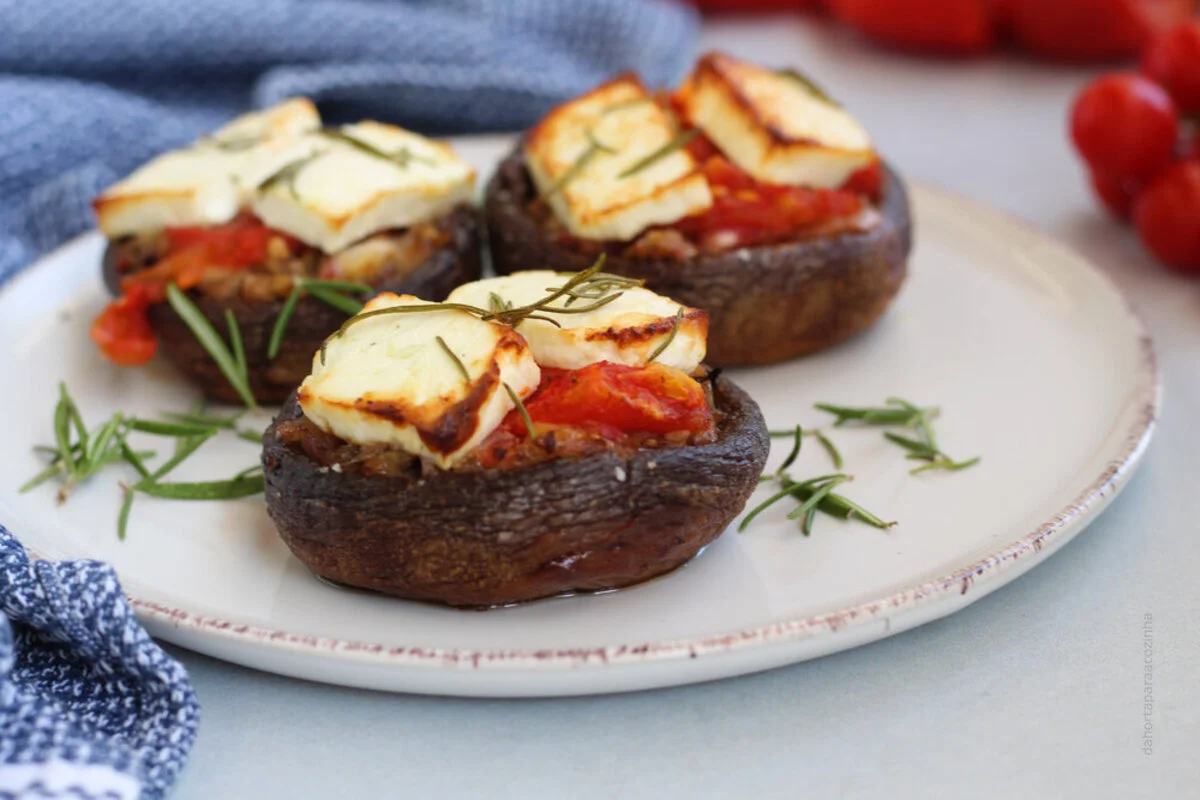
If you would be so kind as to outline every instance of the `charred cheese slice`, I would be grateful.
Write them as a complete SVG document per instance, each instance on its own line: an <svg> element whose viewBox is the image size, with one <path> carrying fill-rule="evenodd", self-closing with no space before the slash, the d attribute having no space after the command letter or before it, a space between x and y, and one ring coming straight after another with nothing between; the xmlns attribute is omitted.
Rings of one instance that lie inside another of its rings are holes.
<svg viewBox="0 0 1200 800"><path fill-rule="evenodd" d="M320 123L316 110L308 99L296 98L272 108L242 116L192 146L160 155L102 193L93 203L100 229L110 238L157 231L168 226L210 226L227 222L247 203L262 170L270 171L274 162L292 157L286 150L298 135L317 129Z"/></svg>
<svg viewBox="0 0 1200 800"><path fill-rule="evenodd" d="M532 393L540 383L540 369L524 339L512 329L458 310L389 314L359 321L327 342L324 364L319 354L314 357L313 372L301 385L298 398L305 415L321 429L359 445L380 444L395 446L447 469L470 452L486 438L515 406L505 387L505 383L522 399ZM366 304L363 313L393 306L431 304L411 296L383 293ZM437 340L439 336L457 357L457 364Z"/></svg>
<svg viewBox="0 0 1200 800"><path fill-rule="evenodd" d="M700 59L681 92L687 117L734 163L757 180L777 184L829 188L840 186L857 170L876 159L868 134L848 112L822 97L799 78L742 62L713 52Z"/></svg>
<svg viewBox="0 0 1200 800"><path fill-rule="evenodd" d="M683 148L677 148L630 174L622 174L670 145L677 135L675 124L635 76L621 76L551 111L528 135L524 149L527 167L537 188L563 225L576 237L603 240L630 240L650 226L670 223L712 206L711 192L691 155Z"/></svg>
<svg viewBox="0 0 1200 800"><path fill-rule="evenodd" d="M516 328L525 337L539 365L564 369L577 369L602 361L634 366L643 366L666 341L670 342L653 360L690 373L698 367L706 353L708 318L706 312L686 307L644 288L634 287L623 290L616 300L586 313L538 312L560 323L561 327L538 319L525 319ZM452 292L447 300L489 309L493 294L516 308L539 301L564 284L573 275L546 271L529 271L465 284ZM568 307L565 298L558 298L550 308L585 307L593 301L577 300Z"/></svg>
<svg viewBox="0 0 1200 800"><path fill-rule="evenodd" d="M285 179L271 181L253 198L252 209L268 226L290 234L330 254L381 230L405 227L434 218L473 198L475 174L471 167L448 146L394 126L368 121L309 136L295 146L290 164L285 160L281 169L291 170Z"/></svg>

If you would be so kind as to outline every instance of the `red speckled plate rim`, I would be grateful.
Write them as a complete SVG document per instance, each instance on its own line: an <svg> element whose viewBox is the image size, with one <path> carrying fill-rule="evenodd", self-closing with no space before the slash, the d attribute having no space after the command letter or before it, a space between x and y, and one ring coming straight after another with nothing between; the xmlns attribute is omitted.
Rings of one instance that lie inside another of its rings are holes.
<svg viewBox="0 0 1200 800"><path fill-rule="evenodd" d="M893 623L900 614L910 614L934 601L965 595L974 587L977 598L1008 581L996 581L1016 562L1038 557L1047 546L1056 547L1069 541L1118 493L1135 470L1152 437L1160 410L1161 388L1154 343L1144 323L1112 279L1080 253L1021 220L988 207L985 212L1039 239L1042 244L1087 270L1119 299L1138 335L1141 353L1135 403L1138 412L1118 453L1076 499L1032 531L995 552L948 575L889 596L823 614L792 619L750 629L686 639L584 648L523 650L484 650L396 646L307 635L237 623L126 595L140 618L154 628L167 627L238 644L281 650L333 664L351 662L381 666L519 672L526 668L536 671L594 669L698 658L752 648L782 645L883 620L889 624L883 635L869 637L871 641L912 627ZM912 189L954 203L983 208L977 201L947 190L914 184ZM821 652L834 652L854 645L849 642ZM347 680L346 685L370 685ZM31 549L31 557L43 557ZM302 677L302 672L286 672Z"/></svg>

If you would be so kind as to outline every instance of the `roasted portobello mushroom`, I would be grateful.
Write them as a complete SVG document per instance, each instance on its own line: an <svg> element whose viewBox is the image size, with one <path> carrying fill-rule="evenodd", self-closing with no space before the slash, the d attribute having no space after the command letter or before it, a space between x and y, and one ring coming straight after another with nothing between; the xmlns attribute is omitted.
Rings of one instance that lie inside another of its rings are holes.
<svg viewBox="0 0 1200 800"><path fill-rule="evenodd" d="M501 164L486 189L485 207L492 260L499 274L541 268L581 269L604 252L607 271L644 280L648 288L710 313L709 362L729 366L776 363L833 345L869 327L887 309L905 279L912 234L907 194L902 178L879 159L862 127L798 74L773 72L713 52L703 57L681 89L671 96L653 95L633 76L622 76L552 111Z"/></svg>
<svg viewBox="0 0 1200 800"><path fill-rule="evenodd" d="M702 368L706 315L636 287L636 283L592 270L574 276L542 272L465 284L444 305L380 294L315 356L312 372L265 433L263 456L268 510L285 544L316 574L336 582L402 597L470 607L499 606L570 592L629 586L678 568L724 531L757 486L769 446L762 414L744 390Z"/></svg>
<svg viewBox="0 0 1200 800"><path fill-rule="evenodd" d="M443 300L455 286L480 277L481 224L472 203L473 170L446 146L392 126L371 122L323 129L311 103L297 99L239 119L188 148L162 155L102 194L94 203L101 228L110 239L103 263L104 282L116 298L93 324L92 337L110 360L129 367L146 362L158 349L210 399L237 404L245 400L194 331L168 300L168 285L177 286L232 352L231 314L245 352L245 381L255 402L281 404L308 373L313 353L372 293L395 290Z"/></svg>

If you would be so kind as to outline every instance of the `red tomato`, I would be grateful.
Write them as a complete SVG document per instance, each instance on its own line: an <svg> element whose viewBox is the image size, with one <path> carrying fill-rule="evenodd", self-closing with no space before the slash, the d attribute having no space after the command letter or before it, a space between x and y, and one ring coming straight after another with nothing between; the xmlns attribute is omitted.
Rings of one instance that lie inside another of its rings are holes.
<svg viewBox="0 0 1200 800"><path fill-rule="evenodd" d="M146 308L149 301L145 294L135 291L110 303L93 323L89 335L108 359L121 366L137 366L148 362L156 351L157 343L146 315Z"/></svg>
<svg viewBox="0 0 1200 800"><path fill-rule="evenodd" d="M1114 178L1104 173L1093 171L1090 176L1093 189L1095 193L1110 213L1123 220L1127 220L1131 218L1133 205L1136 199L1139 189L1137 182L1118 178Z"/></svg>
<svg viewBox="0 0 1200 800"><path fill-rule="evenodd" d="M1065 60L1115 59L1136 56L1144 45L1156 35L1186 20L1195 8L1195 0L1002 0L1003 14L1010 33L1024 46L1046 57Z"/></svg>
<svg viewBox="0 0 1200 800"><path fill-rule="evenodd" d="M1186 114L1200 112L1200 21L1192 20L1152 40L1142 55L1141 70L1167 90L1179 108L1180 112Z"/></svg>
<svg viewBox="0 0 1200 800"><path fill-rule="evenodd" d="M1115 178L1148 179L1172 161L1178 137L1178 116L1171 98L1161 87L1142 76L1132 73L1113 73L1091 81L1077 98L1072 110L1070 124L1073 141L1093 170L1103 172Z"/></svg>
<svg viewBox="0 0 1200 800"><path fill-rule="evenodd" d="M988 51L993 43L993 30L988 4L985 0L831 0L830 6L835 15L867 36L898 48L949 55L972 55Z"/></svg>
<svg viewBox="0 0 1200 800"><path fill-rule="evenodd" d="M1148 249L1167 266L1182 272L1200 272L1200 160L1190 159L1175 164L1158 176L1137 199L1134 212L1136 225L1141 239Z"/></svg>
<svg viewBox="0 0 1200 800"><path fill-rule="evenodd" d="M626 433L637 432L666 433L678 431L701 432L711 427L712 417L701 385L682 371L656 363L637 368L600 361L578 370L544 370L543 383L536 394L525 404L532 421L584 427L605 427ZM525 427L519 416L513 420L515 433L524 435Z"/></svg>

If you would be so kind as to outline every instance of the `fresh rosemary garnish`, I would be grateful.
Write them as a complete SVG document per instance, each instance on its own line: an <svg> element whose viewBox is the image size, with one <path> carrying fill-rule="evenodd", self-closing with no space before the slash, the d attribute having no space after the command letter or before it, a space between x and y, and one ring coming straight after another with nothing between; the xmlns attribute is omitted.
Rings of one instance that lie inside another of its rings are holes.
<svg viewBox="0 0 1200 800"><path fill-rule="evenodd" d="M362 152L379 159L391 162L403 169L407 168L413 161L429 166L436 166L436 160L423 156L419 156L408 147L404 146L393 152L386 152L358 138L351 135L341 128L335 127L326 127L321 129L321 134L329 138L346 144Z"/></svg>
<svg viewBox="0 0 1200 800"><path fill-rule="evenodd" d="M820 100L830 105L840 108L842 105L835 100L818 84L802 73L794 69L784 69L778 71L777 74L791 79L799 83L815 97Z"/></svg>
<svg viewBox="0 0 1200 800"><path fill-rule="evenodd" d="M618 174L618 179L623 179L636 174L651 166L660 160L685 147L699 135L699 131L695 129L679 131L667 142L657 149L643 158L637 161Z"/></svg>
<svg viewBox="0 0 1200 800"><path fill-rule="evenodd" d="M803 431L801 424L796 424L794 432L794 441L792 449L776 471L776 476L782 475L795 461L802 449Z"/></svg>
<svg viewBox="0 0 1200 800"><path fill-rule="evenodd" d="M798 482L783 473L775 475L783 488L750 511L739 526L739 532L743 532L753 519L765 510L786 497L792 497L802 502L800 506L789 513L789 519L802 518L802 531L806 536L811 533L812 522L817 511L847 519L856 516L866 523L878 528L889 528L896 522L887 522L847 498L832 491L837 485L849 481L851 477L843 473L824 475Z"/></svg>
<svg viewBox="0 0 1200 800"><path fill-rule="evenodd" d="M956 471L971 467L981 461L979 457L961 461L954 460L941 450L931 421L939 414L938 408L923 408L903 398L889 396L884 407L870 407L858 408L819 404L815 407L833 414L837 417L835 426L854 421L870 425L897 425L918 429L921 438L916 439L889 432L884 433L885 438L907 450L909 459L925 461L929 463L910 471L913 475L937 469Z"/></svg>
<svg viewBox="0 0 1200 800"><path fill-rule="evenodd" d="M502 384L514 404L519 412L526 427L528 439L532 440L536 438L536 431L534 425L527 409L520 397L507 382Z"/></svg>
<svg viewBox="0 0 1200 800"><path fill-rule="evenodd" d="M590 127L584 132L589 142L588 146L580 155L543 195L543 199L549 198L563 190L569 183L577 178L596 156L602 153L609 154L615 154L616 150L598 141Z"/></svg>
<svg viewBox="0 0 1200 800"><path fill-rule="evenodd" d="M198 308L177 285L169 283L166 290L168 302L208 353L247 407L253 409L257 407L250 386L239 328L231 313L227 313L226 320L229 327L229 334L234 346L233 354L209 321Z"/></svg>
<svg viewBox="0 0 1200 800"><path fill-rule="evenodd" d="M129 416L119 411L93 432L89 432L65 385L61 383L54 415L55 447L35 446L34 451L51 456L50 465L19 489L26 492L57 476L62 480L58 495L59 503L64 502L73 487L109 464L126 463L137 472L139 480L132 484L121 483L123 495L117 525L119 538L124 540L135 493L180 499L233 499L262 491L262 477L251 474L262 470L259 464L238 474L233 480L183 484L163 483L163 479L221 430L228 430L244 438L255 435L235 427L242 414L226 417L206 416L203 404L188 412L163 414L168 420L150 420ZM130 433L176 438L177 446L173 455L152 470L146 462L156 457L155 451L135 451L127 438Z"/></svg>
<svg viewBox="0 0 1200 800"><path fill-rule="evenodd" d="M912 427L920 424L923 419L927 421L938 415L938 408L923 409L909 404L890 403L896 398L890 398L888 407L848 407L822 403L815 404L815 408L836 415L835 427L853 421L871 425L898 425Z"/></svg>
<svg viewBox="0 0 1200 800"><path fill-rule="evenodd" d="M465 365L460 358L449 346L442 336L438 335L435 338L438 344L454 364L464 379L467 383L471 383L471 377Z"/></svg>
<svg viewBox="0 0 1200 800"><path fill-rule="evenodd" d="M673 324L670 332L664 341L660 343L648 357L646 363L648 364L656 360L667 349L677 336L680 325L684 317L684 308L680 306L673 320Z"/></svg>
<svg viewBox="0 0 1200 800"><path fill-rule="evenodd" d="M494 321L514 328L524 320L541 320L561 328L561 323L539 312L559 314L587 314L618 299L624 289L642 285L642 281L601 272L605 257L602 253L593 266L572 276L560 287L547 290L547 296L531 304L515 307L502 301L497 297L488 301L492 308L486 309L466 304L445 302L390 306L360 313L350 318L323 343L319 352L321 363L325 363L326 352L329 342L340 338L350 326L371 318L392 314L425 313L453 310L462 311L476 316L485 321ZM590 304L572 307L568 304L576 297L594 300ZM553 306L554 301L567 297L562 305Z"/></svg>
<svg viewBox="0 0 1200 800"><path fill-rule="evenodd" d="M804 430L802 435L816 438L830 458L835 468L840 470L844 466L842 456L834 444L822 430L815 428ZM789 438L795 435L793 430L771 430L767 432L771 438Z"/></svg>
<svg viewBox="0 0 1200 800"><path fill-rule="evenodd" d="M262 193L268 191L276 185L282 183L286 183L289 192L294 199L300 199L294 183L300 172L319 156L323 154L325 150L319 150L306 156L297 159L284 165L276 171L265 178L254 187L256 191Z"/></svg>
<svg viewBox="0 0 1200 800"><path fill-rule="evenodd" d="M343 292L366 293L372 292L373 288L366 284L342 281L330 281L296 278L293 284L293 288L286 299L274 326L268 345L268 358L273 359L278 356L286 330L302 295L306 291L319 300L352 316L360 312L363 306L361 302L346 296Z"/></svg>

